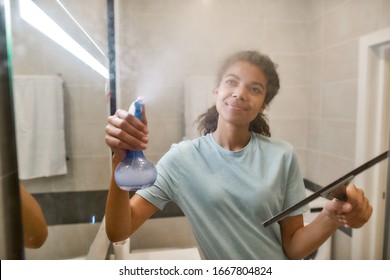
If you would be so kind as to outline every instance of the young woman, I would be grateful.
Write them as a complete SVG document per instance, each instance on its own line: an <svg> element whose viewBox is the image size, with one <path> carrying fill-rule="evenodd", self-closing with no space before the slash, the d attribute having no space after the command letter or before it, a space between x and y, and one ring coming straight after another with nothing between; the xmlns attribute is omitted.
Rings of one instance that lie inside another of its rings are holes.
<svg viewBox="0 0 390 280"><path fill-rule="evenodd" d="M313 252L342 225L357 228L367 222L373 209L362 191L351 184L347 188L348 202L334 200L327 203L324 209L311 224L304 226L303 217L306 207L297 210L279 222L265 228L260 224L277 213L301 200L305 197L305 189L293 147L287 143L270 137L269 128L262 112L279 90L279 80L275 64L266 56L255 51L244 51L235 54L228 58L222 67L218 77L218 84L214 91L217 104L200 117L200 127L205 135L191 141L184 141L173 145L157 164L158 175L155 184L150 188L138 191L130 200L127 192L118 188L112 175L106 209L106 228L108 236L112 242L126 239L157 211L163 208L168 201L174 201L182 210L190 222L200 250L205 259L301 259ZM126 149L137 150L147 149L148 133L145 112L142 123L124 110L118 110L113 116L109 117L106 129L106 142L113 151L113 172L119 162L125 157Z"/></svg>

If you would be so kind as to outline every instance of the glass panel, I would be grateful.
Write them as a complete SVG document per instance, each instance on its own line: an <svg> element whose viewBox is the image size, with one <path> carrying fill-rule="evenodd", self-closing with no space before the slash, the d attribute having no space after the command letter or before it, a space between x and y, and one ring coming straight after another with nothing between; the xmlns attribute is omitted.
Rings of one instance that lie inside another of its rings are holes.
<svg viewBox="0 0 390 280"><path fill-rule="evenodd" d="M107 50L107 15L106 0L88 0L84 1L70 0L21 0L11 2L12 41L13 55L13 82L18 154L18 165L20 182L39 204L43 212L48 228L48 237L39 249L25 248L26 259L62 259L85 258L95 237L104 215L105 202L110 171L110 153L104 142L104 130L108 113L109 103L107 96L108 63Z"/></svg>

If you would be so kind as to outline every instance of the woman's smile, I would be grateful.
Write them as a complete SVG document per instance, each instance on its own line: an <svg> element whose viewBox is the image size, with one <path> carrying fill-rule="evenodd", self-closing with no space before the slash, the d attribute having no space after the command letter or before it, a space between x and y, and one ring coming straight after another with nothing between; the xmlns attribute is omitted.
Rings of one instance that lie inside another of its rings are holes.
<svg viewBox="0 0 390 280"><path fill-rule="evenodd" d="M229 100L225 102L225 105L227 105L227 107L233 110L238 111L246 111L248 110L248 106L246 106L241 102L240 102L233 100Z"/></svg>

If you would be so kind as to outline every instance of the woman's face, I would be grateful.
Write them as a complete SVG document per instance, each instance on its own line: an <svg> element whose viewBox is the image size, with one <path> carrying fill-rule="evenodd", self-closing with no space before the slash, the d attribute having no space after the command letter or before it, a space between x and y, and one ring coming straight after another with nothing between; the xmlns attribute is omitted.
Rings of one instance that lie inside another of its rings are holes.
<svg viewBox="0 0 390 280"><path fill-rule="evenodd" d="M248 62L244 61L238 61L231 65L225 72L221 80L219 85L214 92L216 95L216 107L219 114L219 122L224 121L236 126L245 126L249 127L250 122L258 115L258 113L263 111L265 107L266 85L266 78L263 72L259 68Z"/></svg>

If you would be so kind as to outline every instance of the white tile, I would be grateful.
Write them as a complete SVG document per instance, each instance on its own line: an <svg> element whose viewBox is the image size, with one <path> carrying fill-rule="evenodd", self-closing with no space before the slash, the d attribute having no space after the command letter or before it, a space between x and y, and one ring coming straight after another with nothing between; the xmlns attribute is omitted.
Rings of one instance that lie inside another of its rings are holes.
<svg viewBox="0 0 390 280"><path fill-rule="evenodd" d="M356 129L356 121L326 120L322 120L320 126L321 126L320 135L320 150L329 154L347 159L354 160L355 151Z"/></svg>
<svg viewBox="0 0 390 280"><path fill-rule="evenodd" d="M312 20L315 18L320 17L323 11L323 2L328 0L317 0L313 1L311 0L307 0L305 4L306 6L307 4L308 16L308 20Z"/></svg>
<svg viewBox="0 0 390 280"><path fill-rule="evenodd" d="M318 52L316 52L312 53L307 56L307 69L306 67L307 75L307 81L309 85L317 85L322 81L323 71L323 66L322 51Z"/></svg>
<svg viewBox="0 0 390 280"><path fill-rule="evenodd" d="M307 114L309 118L319 118L321 114L321 86L319 85L308 86L308 90L307 97L308 97L307 104L308 108L307 109Z"/></svg>
<svg viewBox="0 0 390 280"><path fill-rule="evenodd" d="M309 119L307 125L307 148L311 150L319 150L320 148L320 142L321 138L320 131L320 120L316 119Z"/></svg>
<svg viewBox="0 0 390 280"><path fill-rule="evenodd" d="M305 42L307 45L307 50L309 53L321 49L321 48L323 44L323 35L322 31L323 27L323 20L320 16L306 23L307 25L307 41ZM318 2L316 1L310 1L313 2Z"/></svg>
<svg viewBox="0 0 390 280"><path fill-rule="evenodd" d="M271 58L278 66L278 71L280 78L282 86L293 85L307 85L307 57L304 55L284 55L270 54Z"/></svg>
<svg viewBox="0 0 390 280"><path fill-rule="evenodd" d="M356 119L357 111L356 113L357 99L357 80L348 80L350 81L340 82L334 83L324 84L321 96L322 116L324 118L347 119L353 120Z"/></svg>
<svg viewBox="0 0 390 280"><path fill-rule="evenodd" d="M273 21L272 21L266 21L265 26L265 40L266 48L271 51L275 53L300 54L306 54L308 45L308 39L307 24L304 22Z"/></svg>
<svg viewBox="0 0 390 280"><path fill-rule="evenodd" d="M281 0L275 1L271 0L267 0L263 2L263 8L265 12L264 15L266 19L278 20L293 21L306 21L311 13L309 13L309 7L308 2L312 2L305 0Z"/></svg>
<svg viewBox="0 0 390 280"><path fill-rule="evenodd" d="M324 42L325 46L329 46L338 43L354 38L373 31L379 27L380 13L380 0L367 1L365 0L357 0L355 1L346 1L337 6L324 15Z"/></svg>
<svg viewBox="0 0 390 280"><path fill-rule="evenodd" d="M306 125L306 119L270 119L270 128L272 137L278 138L284 140L288 142L297 148L303 148L307 146L306 141L307 137L306 130L307 132Z"/></svg>
<svg viewBox="0 0 390 280"><path fill-rule="evenodd" d="M349 1L350 0L324 0L323 3L323 12L326 13L333 9L336 9L337 7L338 6L345 2Z"/></svg>
<svg viewBox="0 0 390 280"><path fill-rule="evenodd" d="M390 10L390 0L383 0L381 1L381 5L380 26L382 28L389 27L390 25L390 16L389 18Z"/></svg>
<svg viewBox="0 0 390 280"><path fill-rule="evenodd" d="M273 118L307 118L307 110L308 106L307 102L308 88L304 86L284 86L281 90L276 96L269 106L269 111Z"/></svg>
<svg viewBox="0 0 390 280"><path fill-rule="evenodd" d="M358 40L352 40L334 47L327 49L323 52L323 71L322 82L331 82L355 79L357 78L358 66Z"/></svg>

